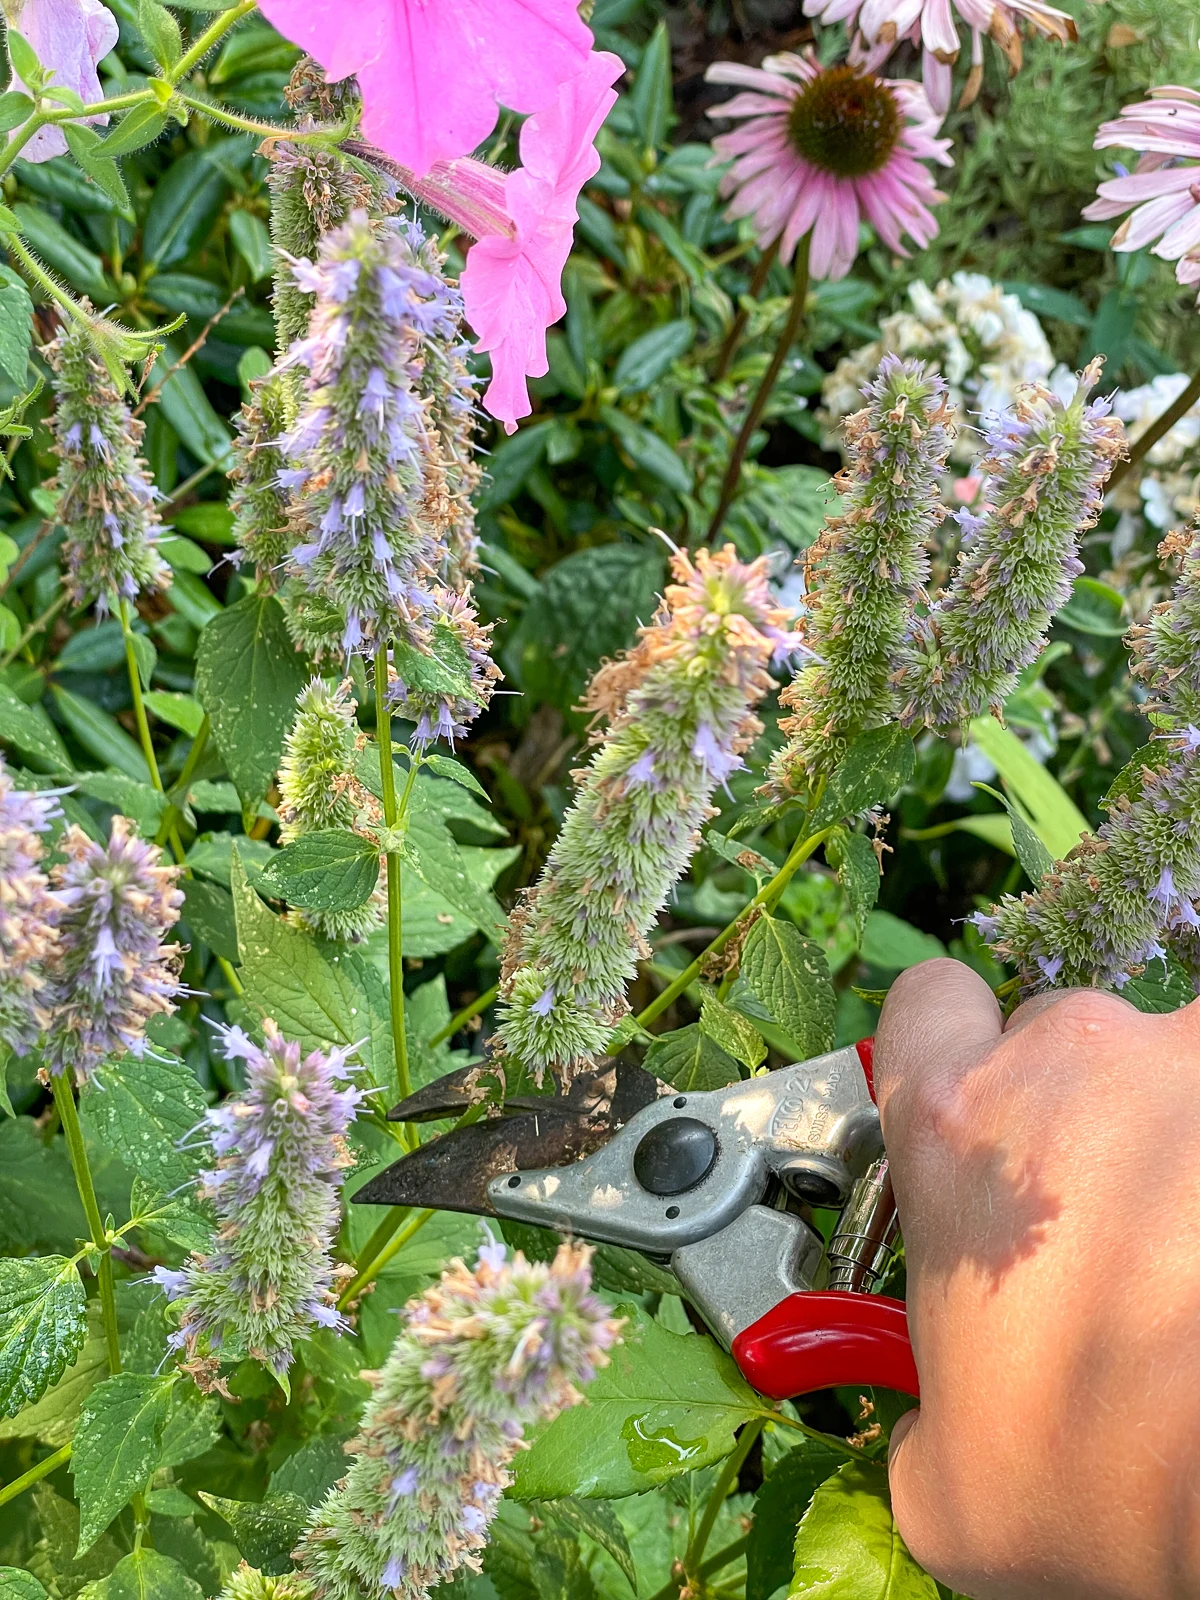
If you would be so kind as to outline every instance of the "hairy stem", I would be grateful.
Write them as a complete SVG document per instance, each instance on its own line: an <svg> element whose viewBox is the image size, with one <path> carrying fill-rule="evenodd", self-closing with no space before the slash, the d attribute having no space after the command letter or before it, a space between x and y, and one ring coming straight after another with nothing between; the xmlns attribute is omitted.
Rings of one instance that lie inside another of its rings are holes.
<svg viewBox="0 0 1200 1600"><path fill-rule="evenodd" d="M29 277L77 323L85 326L89 325L90 320L72 296L62 289L50 272L14 233L4 235L4 247L22 266ZM0 171L3 171L3 158L0 156Z"/></svg>
<svg viewBox="0 0 1200 1600"><path fill-rule="evenodd" d="M834 828L828 827L797 841L783 866L743 909L709 944L636 1018L638 1025L644 1027L669 1007L701 974L704 963L713 956L720 953L753 914L761 910L770 911L778 901L795 872L829 836Z"/></svg>
<svg viewBox="0 0 1200 1600"><path fill-rule="evenodd" d="M406 1099L411 1091L405 1022L402 947L402 892L400 855L393 850L386 853L390 1006L397 1088L399 1099ZM400 813L397 803L391 741L391 717L387 705L387 648L381 645L375 655L374 672L376 719L385 825L394 830L398 825ZM410 770L406 799L411 792L416 766L415 761Z"/></svg>
<svg viewBox="0 0 1200 1600"><path fill-rule="evenodd" d="M69 1461L72 1453L72 1444L68 1442L17 1478L0 1487L0 1506L6 1504Z"/></svg>
<svg viewBox="0 0 1200 1600"><path fill-rule="evenodd" d="M712 378L713 383L720 381L728 371L750 315L749 307L741 307L738 311L722 344ZM782 235L779 235L763 252L753 274L748 291L748 298L752 301L757 301L779 252Z"/></svg>
<svg viewBox="0 0 1200 1600"><path fill-rule="evenodd" d="M744 1554L749 1542L749 1535L745 1535L730 1544L725 1546L713 1556L701 1563L696 1576L703 1579L731 1564ZM687 1581L680 1570L679 1576L674 1576L649 1600L676 1600Z"/></svg>
<svg viewBox="0 0 1200 1600"><path fill-rule="evenodd" d="M134 638L130 620L130 609L128 600L122 597L119 603L119 616L124 640L126 660L135 717L141 748L147 764L153 786L160 794L164 792L150 731L142 693L141 677L134 646Z"/></svg>
<svg viewBox="0 0 1200 1600"><path fill-rule="evenodd" d="M726 1460L710 1495L701 1520L689 1544L683 1560L684 1570L689 1582L694 1585L699 1576L698 1568L714 1524L722 1506L736 1483L738 1474L752 1447L759 1437L765 1424L765 1419L758 1419L749 1423L744 1427L732 1453Z"/></svg>
<svg viewBox="0 0 1200 1600"><path fill-rule="evenodd" d="M404 1226L398 1229L390 1240L382 1246L374 1257L363 1266L340 1296L337 1303L339 1309L345 1309L379 1273L407 1242L430 1220L434 1213L431 1208L414 1213Z"/></svg>
<svg viewBox="0 0 1200 1600"><path fill-rule="evenodd" d="M176 84L187 75L236 23L256 9L256 0L238 0L237 4L217 16L166 74L167 80Z"/></svg>
<svg viewBox="0 0 1200 1600"><path fill-rule="evenodd" d="M122 1371L110 1249L99 1209L77 1112L74 1091L66 1073L52 1075L51 1083L54 1100L59 1114L77 1187L93 1243L99 1254L97 1277L110 1372L114 1376Z"/></svg>
<svg viewBox="0 0 1200 1600"><path fill-rule="evenodd" d="M1200 372L1197 372L1187 387L1164 413L1141 434L1138 439L1130 444L1128 455L1122 460L1117 462L1108 478L1107 492L1111 492L1170 430L1179 421L1188 413L1200 398Z"/></svg>
<svg viewBox="0 0 1200 1600"><path fill-rule="evenodd" d="M749 445L788 353L801 327L805 313L809 283L809 253L810 235L806 234L797 246L792 294L787 316L773 355L739 431L722 484L718 505L709 526L706 538L710 544L719 532L739 486L742 468Z"/></svg>

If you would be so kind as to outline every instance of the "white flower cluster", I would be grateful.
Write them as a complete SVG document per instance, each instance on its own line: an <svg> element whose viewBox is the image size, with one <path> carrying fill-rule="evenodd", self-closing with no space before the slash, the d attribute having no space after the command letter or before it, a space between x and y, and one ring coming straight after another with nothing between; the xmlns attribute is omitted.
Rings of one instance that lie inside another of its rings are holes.
<svg viewBox="0 0 1200 1600"><path fill-rule="evenodd" d="M908 287L909 308L881 319L881 337L844 357L823 384L820 420L827 431L827 447L839 446L841 419L861 409L863 386L874 380L886 354L930 362L947 380L949 416L957 432L950 460L967 465L983 450L980 421L989 414L1009 407L1020 385L1049 379L1055 360L1038 318L1002 287L981 274L958 272L932 289L919 280Z"/></svg>

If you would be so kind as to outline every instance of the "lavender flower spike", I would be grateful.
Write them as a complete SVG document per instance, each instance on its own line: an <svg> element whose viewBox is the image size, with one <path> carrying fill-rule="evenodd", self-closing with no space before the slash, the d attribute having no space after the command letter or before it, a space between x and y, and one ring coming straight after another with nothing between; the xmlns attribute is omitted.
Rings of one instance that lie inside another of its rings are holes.
<svg viewBox="0 0 1200 1600"><path fill-rule="evenodd" d="M1109 804L1109 819L1042 880L1036 893L1004 898L984 926L995 953L1017 965L1027 988L1096 984L1120 988L1171 945L1195 973L1200 973L1197 900L1200 895L1200 727L1195 720L1200 705L1200 527L1194 527L1172 598L1134 636L1135 672L1150 683L1152 709L1171 729L1162 736L1160 758L1143 766L1133 793L1122 794Z"/></svg>
<svg viewBox="0 0 1200 1600"><path fill-rule="evenodd" d="M295 1554L302 1576L313 1584L313 1600L419 1600L463 1567L478 1572L489 1525L511 1477L507 1469L527 1426L581 1400L574 1385L588 1383L620 1332L604 1304L590 1292L590 1249L563 1243L552 1264L528 1263L519 1253L508 1264L503 1245L485 1245L472 1272L455 1260L437 1284L407 1306L401 1332L373 1385L347 1475L318 1508Z"/></svg>
<svg viewBox="0 0 1200 1600"><path fill-rule="evenodd" d="M97 601L102 612L113 598L131 600L142 592L166 587L170 571L155 548L161 530L155 491L139 452L145 424L132 416L83 329L73 324L42 350L52 369L56 406L52 424L59 467L54 484L59 492L57 515L67 532L63 553L67 588L76 606Z"/></svg>
<svg viewBox="0 0 1200 1600"><path fill-rule="evenodd" d="M242 1094L222 1102L207 1113L207 1134L217 1160L215 1169L202 1174L202 1192L213 1201L219 1224L212 1255L193 1255L178 1275L159 1268L159 1280L171 1300L182 1300L181 1324L172 1341L185 1347L191 1371L203 1388L216 1386L219 1362L254 1357L282 1380L291 1362L295 1342L319 1327L341 1327L333 1291L338 1273L330 1253L340 1214L341 1172L353 1162L344 1137L363 1094L357 1087L337 1088L337 1078L346 1076L348 1050L302 1055L299 1044L286 1040L272 1020L265 1021L262 1049L235 1028L222 1030L225 1054L246 1061L247 1087Z"/></svg>
<svg viewBox="0 0 1200 1600"><path fill-rule="evenodd" d="M408 650L397 664L401 652L394 650L390 679L390 702L396 713L416 723L412 743L420 748L443 737L451 744L467 734L468 726L489 704L502 672L490 656L492 624L481 625L469 595L439 585L429 593L423 642L433 649L441 672L432 676L422 652ZM459 676L458 693L443 675L452 668Z"/></svg>
<svg viewBox="0 0 1200 1600"><path fill-rule="evenodd" d="M40 865L43 853L42 836L59 810L56 798L16 789L0 756L0 1044L20 1056L28 1052L49 1021L45 964L57 947L57 923L63 908Z"/></svg>
<svg viewBox="0 0 1200 1600"><path fill-rule="evenodd" d="M888 355L881 364L877 378L862 391L869 404L844 422L849 465L838 481L845 508L829 520L808 564L817 581L804 638L816 657L781 694L781 702L795 713L780 724L790 740L770 764L768 789L780 798L804 789L813 779L833 770L853 735L894 720L899 708L892 674L912 624L913 605L928 577L927 544L946 514L939 497L939 481L953 440L945 382L921 364Z"/></svg>
<svg viewBox="0 0 1200 1600"><path fill-rule="evenodd" d="M1082 533L1094 524L1102 507L1105 483L1124 446L1124 430L1105 399L1087 401L1104 365L1099 357L1081 374L1074 398L1066 406L1042 384L1022 385L1011 410L992 420L986 439L991 451L979 466L992 480L984 492L992 507L961 552L950 589L933 608L918 648L909 651L897 676L904 722L948 728L1003 702L1023 669L1040 654L1053 615L1070 598L1072 581L1083 569L1077 554Z"/></svg>
<svg viewBox="0 0 1200 1600"><path fill-rule="evenodd" d="M180 946L163 942L177 919L184 895L175 887L179 868L161 865L159 848L137 837L134 823L119 814L113 818L108 846L96 843L75 825L65 830L57 847L68 859L51 869L51 882L62 905L58 941L46 960L46 1003L52 1015L43 1052L46 1064L55 1074L70 1070L81 1084L109 1057L127 1052L139 1055L145 1050L145 1026L154 1015L172 1012L179 985Z"/></svg>
<svg viewBox="0 0 1200 1600"><path fill-rule="evenodd" d="M357 728L349 679L333 690L321 679L313 679L298 696L296 716L287 737L279 775L281 831L280 842L286 846L307 833L338 828L364 833L382 820L378 803L354 775L354 759L366 741ZM380 886L367 902L349 911L290 910L289 919L334 940L359 940L380 924L386 907L386 892Z"/></svg>
<svg viewBox="0 0 1200 1600"><path fill-rule="evenodd" d="M540 1076L548 1067L570 1078L600 1052L625 1008L624 990L646 948L644 939L695 849L714 789L730 775L761 728L751 709L773 686L766 666L800 646L771 597L763 558L745 566L728 545L719 552L676 553L663 607L630 653L600 669L588 690L585 705L610 721L587 770L575 774L580 787L536 889L512 920L501 981L503 1021L499 1031L505 1048Z"/></svg>

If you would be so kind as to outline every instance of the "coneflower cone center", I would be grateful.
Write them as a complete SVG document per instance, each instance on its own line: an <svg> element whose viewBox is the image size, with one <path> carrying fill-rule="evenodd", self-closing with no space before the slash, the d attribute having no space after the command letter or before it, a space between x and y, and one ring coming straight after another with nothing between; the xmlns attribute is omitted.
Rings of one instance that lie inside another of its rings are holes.
<svg viewBox="0 0 1200 1600"><path fill-rule="evenodd" d="M797 153L814 167L840 178L863 177L882 169L893 154L902 133L902 117L893 91L876 77L843 64L822 73L802 89L793 102L788 118L788 134Z"/></svg>

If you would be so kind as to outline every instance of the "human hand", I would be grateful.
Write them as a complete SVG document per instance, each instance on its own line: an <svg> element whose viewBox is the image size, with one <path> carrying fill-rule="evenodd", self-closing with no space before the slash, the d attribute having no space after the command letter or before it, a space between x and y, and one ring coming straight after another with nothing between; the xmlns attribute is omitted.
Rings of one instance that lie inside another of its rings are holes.
<svg viewBox="0 0 1200 1600"><path fill-rule="evenodd" d="M897 1526L918 1561L942 1581L977 1600L1164 1600L1200 1594L1200 1001L1168 1016L1143 1015L1114 995L1079 990L1030 1000L1005 1025L989 987L971 969L942 959L904 972L889 993L877 1034L874 1077L907 1254L909 1320L923 1400L893 1434L890 1474Z"/></svg>

